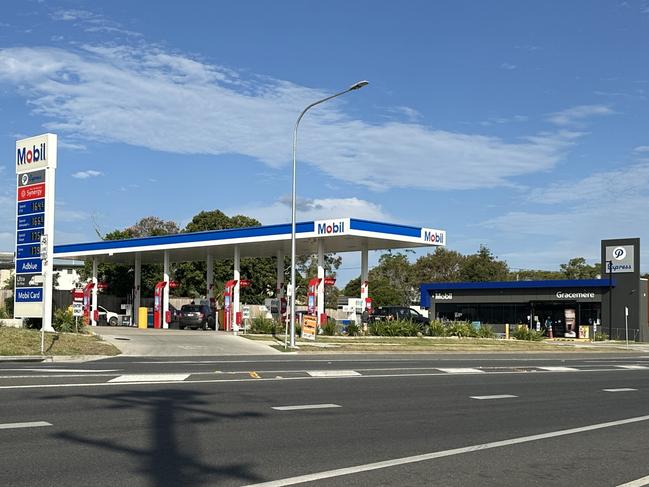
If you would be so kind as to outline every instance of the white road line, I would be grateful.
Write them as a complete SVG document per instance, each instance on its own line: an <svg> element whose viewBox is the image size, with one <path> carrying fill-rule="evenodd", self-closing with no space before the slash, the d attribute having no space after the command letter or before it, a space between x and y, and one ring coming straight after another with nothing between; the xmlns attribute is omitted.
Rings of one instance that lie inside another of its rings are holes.
<svg viewBox="0 0 649 487"><path fill-rule="evenodd" d="M0 424L0 429L11 429L28 428L39 427L52 426L52 424L47 422L41 421L35 422L10 423Z"/></svg>
<svg viewBox="0 0 649 487"><path fill-rule="evenodd" d="M56 368L13 368L11 369L0 369L1 372L8 371L27 371L31 372L60 373L99 373L118 372L122 369L96 369L92 370L88 369L78 369Z"/></svg>
<svg viewBox="0 0 649 487"><path fill-rule="evenodd" d="M637 391L637 389L631 388L618 388L614 389L603 389L604 392L609 392L613 393L618 392L626 392Z"/></svg>
<svg viewBox="0 0 649 487"><path fill-rule="evenodd" d="M244 487L280 487L315 481L381 469L457 455L503 447L546 439L570 435L639 422L649 421L649 415L615 421L595 424L587 426L510 439L474 445L413 456L331 470L325 471L272 481L248 485Z"/></svg>
<svg viewBox="0 0 649 487"><path fill-rule="evenodd" d="M304 405L284 406L272 407L272 409L280 411L306 410L313 409L337 408L343 407L335 404L316 404L314 405Z"/></svg>
<svg viewBox="0 0 649 487"><path fill-rule="evenodd" d="M519 397L515 395L487 395L485 396L470 396L470 398L480 400L503 399L514 398L515 398Z"/></svg>
<svg viewBox="0 0 649 487"><path fill-rule="evenodd" d="M483 372L485 371L474 368L438 368L436 369L446 373L453 374L466 374L485 373Z"/></svg>
<svg viewBox="0 0 649 487"><path fill-rule="evenodd" d="M618 485L617 487L641 487L649 485L649 476L648 476L641 478L631 481L630 482Z"/></svg>
<svg viewBox="0 0 649 487"><path fill-rule="evenodd" d="M353 370L313 370L311 371L307 370L306 372L309 376L314 377L343 377L360 376L361 374Z"/></svg>
<svg viewBox="0 0 649 487"><path fill-rule="evenodd" d="M538 367L539 369L551 372L575 372L580 370L575 368L570 367L556 366L545 366L541 367Z"/></svg>
<svg viewBox="0 0 649 487"><path fill-rule="evenodd" d="M176 381L183 381L192 374L173 374L128 374L119 376L108 381L112 383L146 382L153 382Z"/></svg>
<svg viewBox="0 0 649 487"><path fill-rule="evenodd" d="M649 367L640 365L615 365L615 367L617 367L629 370L645 370L649 369Z"/></svg>

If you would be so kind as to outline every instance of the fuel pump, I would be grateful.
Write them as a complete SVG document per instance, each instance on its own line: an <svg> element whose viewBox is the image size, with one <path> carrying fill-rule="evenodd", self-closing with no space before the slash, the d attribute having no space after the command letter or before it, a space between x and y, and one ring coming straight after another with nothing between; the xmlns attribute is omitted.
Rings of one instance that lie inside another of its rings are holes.
<svg viewBox="0 0 649 487"><path fill-rule="evenodd" d="M233 297L234 288L238 281L236 280L230 280L225 283L225 287L223 295L224 297L224 331L231 331L234 320L233 313L232 297Z"/></svg>
<svg viewBox="0 0 649 487"><path fill-rule="evenodd" d="M164 323L170 323L170 313L171 312L167 311L167 316L162 317L164 306L164 295L163 291L167 284L164 280L155 284L154 295L154 328L157 329L163 328L163 317L164 319Z"/></svg>
<svg viewBox="0 0 649 487"><path fill-rule="evenodd" d="M90 324L91 298L91 293L94 286L94 282L89 282L84 286L83 291L83 318L82 320L84 325L87 326ZM95 322L98 322L98 310L95 310Z"/></svg>
<svg viewBox="0 0 649 487"><path fill-rule="evenodd" d="M307 299L307 311L309 315L317 315L317 310L318 306L317 299L317 289L321 281L321 278L312 278L309 282L308 286Z"/></svg>

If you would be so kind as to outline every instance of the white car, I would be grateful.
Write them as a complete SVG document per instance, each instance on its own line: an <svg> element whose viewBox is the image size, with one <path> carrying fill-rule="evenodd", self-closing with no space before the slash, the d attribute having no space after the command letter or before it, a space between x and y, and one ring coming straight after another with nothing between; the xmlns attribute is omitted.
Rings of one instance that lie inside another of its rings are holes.
<svg viewBox="0 0 649 487"><path fill-rule="evenodd" d="M97 306L99 317L99 321L102 321L102 318L104 318L109 326L117 326L119 323L119 317L117 313L111 312L101 306Z"/></svg>

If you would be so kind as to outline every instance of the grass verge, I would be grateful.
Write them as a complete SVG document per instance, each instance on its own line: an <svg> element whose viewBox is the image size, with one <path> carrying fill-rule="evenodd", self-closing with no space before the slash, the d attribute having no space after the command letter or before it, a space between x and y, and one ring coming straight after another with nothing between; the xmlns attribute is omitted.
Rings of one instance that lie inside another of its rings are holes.
<svg viewBox="0 0 649 487"><path fill-rule="evenodd" d="M467 338L395 337L336 337L318 336L315 343L300 340L298 344L300 352L316 351L321 352L325 351L330 352L339 351L360 352L479 352L573 352L586 351L590 352L607 351L600 348L573 347L558 345L541 341L536 342L532 341L493 339ZM277 342L268 335L250 335L243 335L249 339L270 342L277 347Z"/></svg>
<svg viewBox="0 0 649 487"><path fill-rule="evenodd" d="M65 356L82 355L107 355L111 356L120 354L118 349L112 345L102 341L96 336L85 334L61 333L45 333L45 355L61 355ZM40 355L41 333L37 330L0 327L0 356Z"/></svg>

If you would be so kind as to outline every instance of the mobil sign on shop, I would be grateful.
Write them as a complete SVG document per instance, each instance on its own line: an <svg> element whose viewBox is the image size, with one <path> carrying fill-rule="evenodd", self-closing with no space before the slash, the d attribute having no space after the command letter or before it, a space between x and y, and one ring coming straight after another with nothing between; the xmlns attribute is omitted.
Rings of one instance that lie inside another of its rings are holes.
<svg viewBox="0 0 649 487"><path fill-rule="evenodd" d="M43 328L51 331L52 260L53 242L47 236L53 234L54 186L54 178L56 163L57 137L53 133L38 136L16 141L16 167L17 181L16 204L16 232L14 314L15 318L43 318Z"/></svg>
<svg viewBox="0 0 649 487"><path fill-rule="evenodd" d="M350 226L350 221L349 217L344 219L314 221L315 228L315 232L317 236L329 236L340 235L344 234L349 230Z"/></svg>
<svg viewBox="0 0 649 487"><path fill-rule="evenodd" d="M433 229L427 228L421 228L421 238L424 242L433 244L442 245L446 245L446 232L442 230Z"/></svg>

